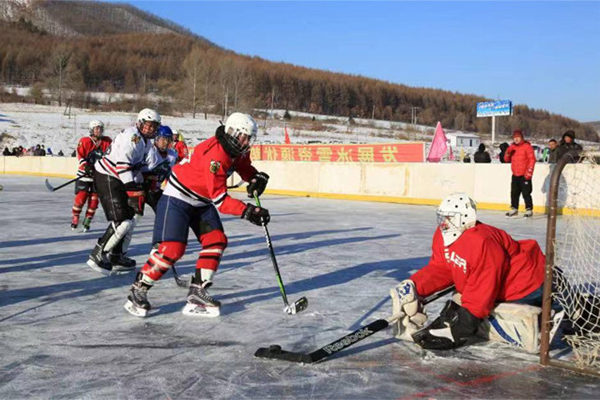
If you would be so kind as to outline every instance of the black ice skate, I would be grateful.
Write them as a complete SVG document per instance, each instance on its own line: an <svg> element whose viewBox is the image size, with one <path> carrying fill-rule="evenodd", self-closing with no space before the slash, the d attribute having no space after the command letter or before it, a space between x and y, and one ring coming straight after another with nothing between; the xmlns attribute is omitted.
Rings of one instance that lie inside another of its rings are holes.
<svg viewBox="0 0 600 400"><path fill-rule="evenodd" d="M112 266L110 262L106 259L106 253L102 251L102 246L96 244L86 264L93 269L105 275L110 275L112 270Z"/></svg>
<svg viewBox="0 0 600 400"><path fill-rule="evenodd" d="M517 216L518 214L518 210L514 208L510 208L512 209L504 215L508 218L513 218Z"/></svg>
<svg viewBox="0 0 600 400"><path fill-rule="evenodd" d="M210 296L206 290L210 283L205 282L204 285L193 283L190 286L187 299L187 303L182 311L183 314L189 316L212 317L218 317L220 314L221 303Z"/></svg>
<svg viewBox="0 0 600 400"><path fill-rule="evenodd" d="M122 273L129 272L135 270L136 261L128 257L121 253L109 253L109 260L112 265L112 269L113 273Z"/></svg>
<svg viewBox="0 0 600 400"><path fill-rule="evenodd" d="M140 317L146 317L147 313L151 308L151 306L147 299L147 294L151 286L141 281L143 275L139 272L136 280L132 285L128 296L128 300L124 307L128 312L135 316Z"/></svg>

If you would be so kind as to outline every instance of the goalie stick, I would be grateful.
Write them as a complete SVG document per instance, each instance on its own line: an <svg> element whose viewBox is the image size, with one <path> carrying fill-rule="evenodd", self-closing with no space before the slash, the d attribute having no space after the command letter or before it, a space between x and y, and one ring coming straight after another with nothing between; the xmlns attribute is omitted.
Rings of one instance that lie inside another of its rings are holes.
<svg viewBox="0 0 600 400"><path fill-rule="evenodd" d="M82 177L77 177L63 184L56 187L54 187L50 184L48 179L45 180L45 184L47 189L51 192L53 192L62 188L80 179Z"/></svg>
<svg viewBox="0 0 600 400"><path fill-rule="evenodd" d="M260 358L274 359L307 364L316 363L384 329L397 320L404 316L402 314L396 314L384 319L379 319L365 326L310 353L302 353L283 350L277 345L272 345L268 348L260 348L255 352L254 356ZM453 285L422 300L424 305L436 300L453 291L455 287Z"/></svg>

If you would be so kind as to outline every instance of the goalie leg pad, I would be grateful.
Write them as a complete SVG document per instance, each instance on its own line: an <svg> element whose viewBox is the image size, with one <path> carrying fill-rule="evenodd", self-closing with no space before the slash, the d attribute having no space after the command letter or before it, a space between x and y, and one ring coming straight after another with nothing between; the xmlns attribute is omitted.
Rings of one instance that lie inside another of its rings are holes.
<svg viewBox="0 0 600 400"><path fill-rule="evenodd" d="M528 305L512 303L500 303L493 309L488 317L483 321L478 330L477 335L491 341L495 341L509 344L521 348L530 353L538 353L540 349L539 321L541 313L541 308Z"/></svg>
<svg viewBox="0 0 600 400"><path fill-rule="evenodd" d="M130 231L132 231L135 225L135 221L133 219L130 219L120 222L111 222L113 233L104 246L104 251L109 252L122 240L127 236Z"/></svg>

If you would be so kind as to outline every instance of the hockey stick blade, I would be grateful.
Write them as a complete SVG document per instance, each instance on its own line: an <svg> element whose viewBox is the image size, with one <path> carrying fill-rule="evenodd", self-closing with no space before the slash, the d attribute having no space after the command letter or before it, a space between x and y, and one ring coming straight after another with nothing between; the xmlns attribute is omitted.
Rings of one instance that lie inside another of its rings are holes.
<svg viewBox="0 0 600 400"><path fill-rule="evenodd" d="M306 297L302 297L292 304L285 307L284 310L287 314L293 315L294 314L299 313L307 309L308 305L308 301Z"/></svg>
<svg viewBox="0 0 600 400"><path fill-rule="evenodd" d="M48 191L53 192L55 191L54 187L50 184L48 179L46 179L45 182L46 187Z"/></svg>
<svg viewBox="0 0 600 400"><path fill-rule="evenodd" d="M292 362L309 364L318 362L382 330L386 328L393 322L402 317L402 315L393 315L387 319L379 319L337 340L310 353L296 353L283 350L278 346L274 345L269 348L260 348L255 352L255 357L282 360ZM453 285L428 297L423 300L423 306L455 290Z"/></svg>

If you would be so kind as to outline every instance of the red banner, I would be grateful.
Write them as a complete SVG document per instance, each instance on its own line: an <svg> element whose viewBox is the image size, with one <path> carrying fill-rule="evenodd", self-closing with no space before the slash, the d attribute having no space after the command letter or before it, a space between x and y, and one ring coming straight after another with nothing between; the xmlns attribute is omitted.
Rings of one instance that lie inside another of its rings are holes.
<svg viewBox="0 0 600 400"><path fill-rule="evenodd" d="M332 162L368 162L391 163L424 162L424 143L403 143L399 144L372 144L350 145L345 144L335 145L254 145L251 150L251 160L282 161L309 161Z"/></svg>

